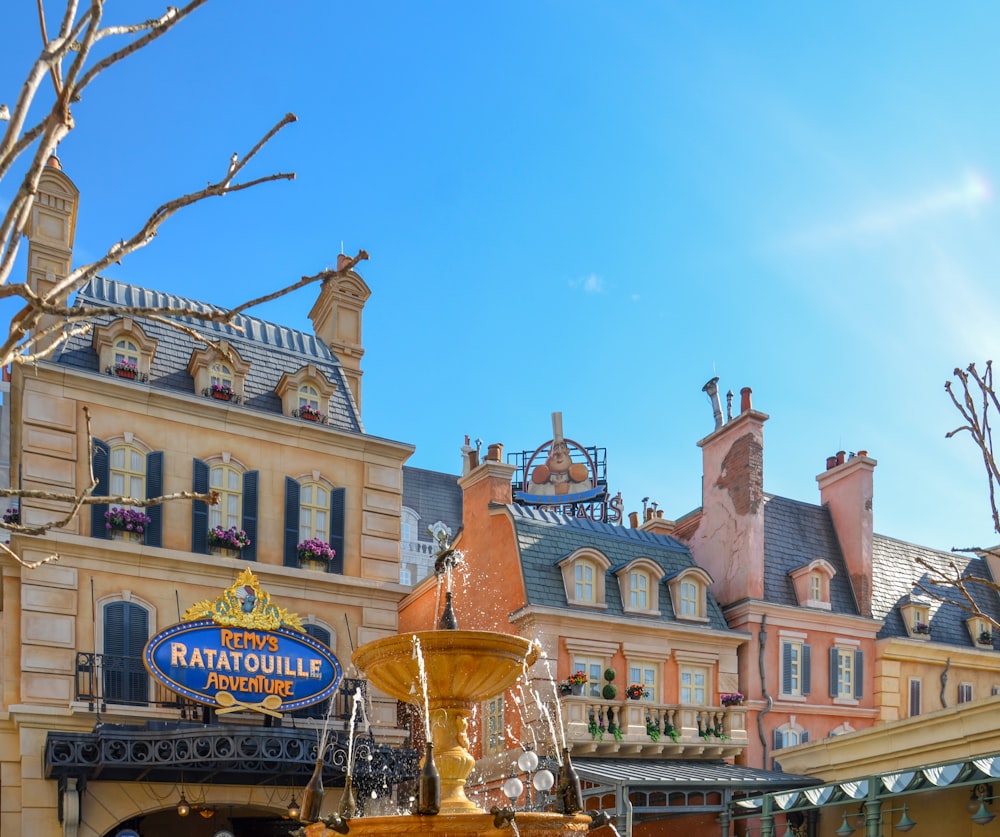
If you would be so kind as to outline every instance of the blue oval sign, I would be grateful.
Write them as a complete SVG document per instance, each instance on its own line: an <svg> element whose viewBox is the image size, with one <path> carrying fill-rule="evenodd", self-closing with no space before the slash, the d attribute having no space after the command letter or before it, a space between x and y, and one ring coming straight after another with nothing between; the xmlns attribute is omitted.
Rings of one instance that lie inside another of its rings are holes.
<svg viewBox="0 0 1000 837"><path fill-rule="evenodd" d="M173 625L151 638L145 646L143 659L151 675L175 692L196 701L219 707L221 712L247 709L271 714L298 709L328 699L335 691L342 676L341 665L330 649L307 634L281 627L271 631L222 626L208 619Z"/></svg>

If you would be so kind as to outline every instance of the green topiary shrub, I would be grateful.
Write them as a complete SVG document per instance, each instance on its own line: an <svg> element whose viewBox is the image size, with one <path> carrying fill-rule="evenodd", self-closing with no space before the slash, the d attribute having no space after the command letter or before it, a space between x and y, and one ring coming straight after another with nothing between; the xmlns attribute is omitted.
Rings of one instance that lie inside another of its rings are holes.
<svg viewBox="0 0 1000 837"><path fill-rule="evenodd" d="M611 683L607 683L602 690L602 696L607 700L612 700L616 698L617 694L617 688L613 685Z"/></svg>
<svg viewBox="0 0 1000 837"><path fill-rule="evenodd" d="M607 668L604 673L604 679L610 683L616 678L616 671L612 668Z"/></svg>

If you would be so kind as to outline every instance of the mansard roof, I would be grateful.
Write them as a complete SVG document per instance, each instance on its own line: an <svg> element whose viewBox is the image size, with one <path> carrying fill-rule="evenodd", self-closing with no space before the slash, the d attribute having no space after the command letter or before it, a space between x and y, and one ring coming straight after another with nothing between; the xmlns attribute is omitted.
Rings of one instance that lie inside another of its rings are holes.
<svg viewBox="0 0 1000 837"><path fill-rule="evenodd" d="M917 562L918 557L947 577L953 575L953 563L964 576L993 581L987 562L979 556L939 551L876 534L873 545L873 617L886 620L877 637L904 637L908 634L899 608L915 597L930 604L931 641L970 647L975 646L964 621L972 615L959 607L958 603L964 601L962 594L952 586L930 585L928 570ZM1000 598L983 584L971 583L966 587L984 614L1000 622ZM945 601L939 602L914 586L918 580Z"/></svg>
<svg viewBox="0 0 1000 837"><path fill-rule="evenodd" d="M338 359L333 352L313 335L246 315L237 315L233 327L186 317L173 318L188 328L212 341L225 340L251 365L244 387L244 407L281 414L281 399L274 393L282 374L292 374L307 364L313 364L336 388L330 402L330 426L349 432L364 432L359 412ZM74 305L106 307L109 313L94 317L94 325L108 324L121 316L113 308L121 306L188 308L197 311L218 310L209 304L96 276L77 293ZM147 384L152 388L193 393L194 382L186 367L192 351L205 345L177 329L153 320L135 317L147 335L158 341ZM62 348L54 361L81 370L100 373L97 355L89 334L72 337Z"/></svg>
<svg viewBox="0 0 1000 837"><path fill-rule="evenodd" d="M425 528L439 521L444 523L452 529L453 535L457 533L462 524L463 514L463 497L456 475L407 466L403 466L403 505L413 510L419 517L421 528L417 534L419 540L427 541L431 539Z"/></svg>
<svg viewBox="0 0 1000 837"><path fill-rule="evenodd" d="M858 615L858 609L840 546L829 510L825 507L771 495L764 495L764 598L768 602L794 607L798 605L790 572L806 565L818 557L827 560L836 571L830 582L830 598L831 612Z"/></svg>
<svg viewBox="0 0 1000 837"><path fill-rule="evenodd" d="M607 609L600 611L609 618L646 620L650 618L624 613L618 580L614 573L638 558L647 558L662 568L666 579L696 565L688 548L672 537L642 530L553 513L542 508L513 504L501 506L511 515L518 544L528 604L566 608L566 594L559 562L578 550L589 548L601 552L611 563L605 579ZM709 593L705 604L709 629L727 630L728 626L716 601ZM661 620L673 622L675 617L670 596L665 591L658 597Z"/></svg>

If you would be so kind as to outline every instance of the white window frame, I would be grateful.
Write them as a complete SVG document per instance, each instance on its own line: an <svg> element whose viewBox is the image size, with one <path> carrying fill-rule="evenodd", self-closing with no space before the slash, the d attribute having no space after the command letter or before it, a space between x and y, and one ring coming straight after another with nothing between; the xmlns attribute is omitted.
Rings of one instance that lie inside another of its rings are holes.
<svg viewBox="0 0 1000 837"><path fill-rule="evenodd" d="M233 528L242 529L243 489L243 470L231 462L209 462L209 484L211 489L219 492L220 501L217 505L209 506L209 531L218 525L225 529Z"/></svg>

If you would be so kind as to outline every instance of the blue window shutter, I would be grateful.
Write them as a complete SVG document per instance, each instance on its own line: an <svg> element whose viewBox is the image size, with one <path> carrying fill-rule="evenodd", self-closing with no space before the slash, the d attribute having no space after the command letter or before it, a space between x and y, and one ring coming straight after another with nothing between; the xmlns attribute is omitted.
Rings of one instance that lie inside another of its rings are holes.
<svg viewBox="0 0 1000 837"><path fill-rule="evenodd" d="M208 530L208 505L201 501L192 501L192 528L191 551L195 553L208 554L207 534ZM197 493L208 493L209 489L210 471L208 464L198 459L193 459L193 479L192 490Z"/></svg>
<svg viewBox="0 0 1000 837"><path fill-rule="evenodd" d="M784 744L784 737L783 733L779 729L775 729L774 732L773 749L777 750L783 748Z"/></svg>
<svg viewBox="0 0 1000 837"><path fill-rule="evenodd" d="M284 566L298 567L297 547L299 539L300 484L295 480L286 476L285 481L284 551Z"/></svg>
<svg viewBox="0 0 1000 837"><path fill-rule="evenodd" d="M802 730L799 739L799 743L804 743L808 742L809 738L809 734L808 730Z"/></svg>
<svg viewBox="0 0 1000 837"><path fill-rule="evenodd" d="M802 695L809 695L811 691L811 646L803 643L802 648Z"/></svg>
<svg viewBox="0 0 1000 837"><path fill-rule="evenodd" d="M96 484L93 494L99 496L107 496L110 491L110 446L95 437L92 441L93 450L92 461L92 469ZM91 506L91 536L99 538L108 539L107 522L104 515L108 510L108 504L96 504Z"/></svg>
<svg viewBox="0 0 1000 837"><path fill-rule="evenodd" d="M782 645L782 694L790 694L792 689L791 667L792 665L792 647L790 643L784 642Z"/></svg>
<svg viewBox="0 0 1000 837"><path fill-rule="evenodd" d="M312 624L305 624L304 629L305 633L327 647L330 647L331 639L331 635L329 631L319 626Z"/></svg>
<svg viewBox="0 0 1000 837"><path fill-rule="evenodd" d="M146 499L163 495L163 451L155 451L146 455ZM162 521L163 511L162 504L146 507L145 511L151 520L145 531L145 544L158 547L162 546Z"/></svg>
<svg viewBox="0 0 1000 837"><path fill-rule="evenodd" d="M330 563L330 572L343 574L344 560L345 525L345 503L346 489L342 487L331 490L330 495L330 545L335 552L335 557Z"/></svg>
<svg viewBox="0 0 1000 837"><path fill-rule="evenodd" d="M837 697L839 693L838 672L839 653L837 648L831 647L829 653L829 693L831 697Z"/></svg>
<svg viewBox="0 0 1000 837"><path fill-rule="evenodd" d="M103 672L104 698L112 702L145 703L148 699L148 677L142 661L142 653L148 637L148 612L142 607L131 602L118 601L107 604L104 610L104 626L105 630Z"/></svg>
<svg viewBox="0 0 1000 837"><path fill-rule="evenodd" d="M854 675L855 679L854 688L854 696L857 700L863 697L864 667L864 656L862 650L855 650L855 666Z"/></svg>
<svg viewBox="0 0 1000 837"><path fill-rule="evenodd" d="M243 474L243 494L242 527L250 539L250 545L242 550L240 558L257 561L257 527L258 505L258 491L259 471L248 471Z"/></svg>

